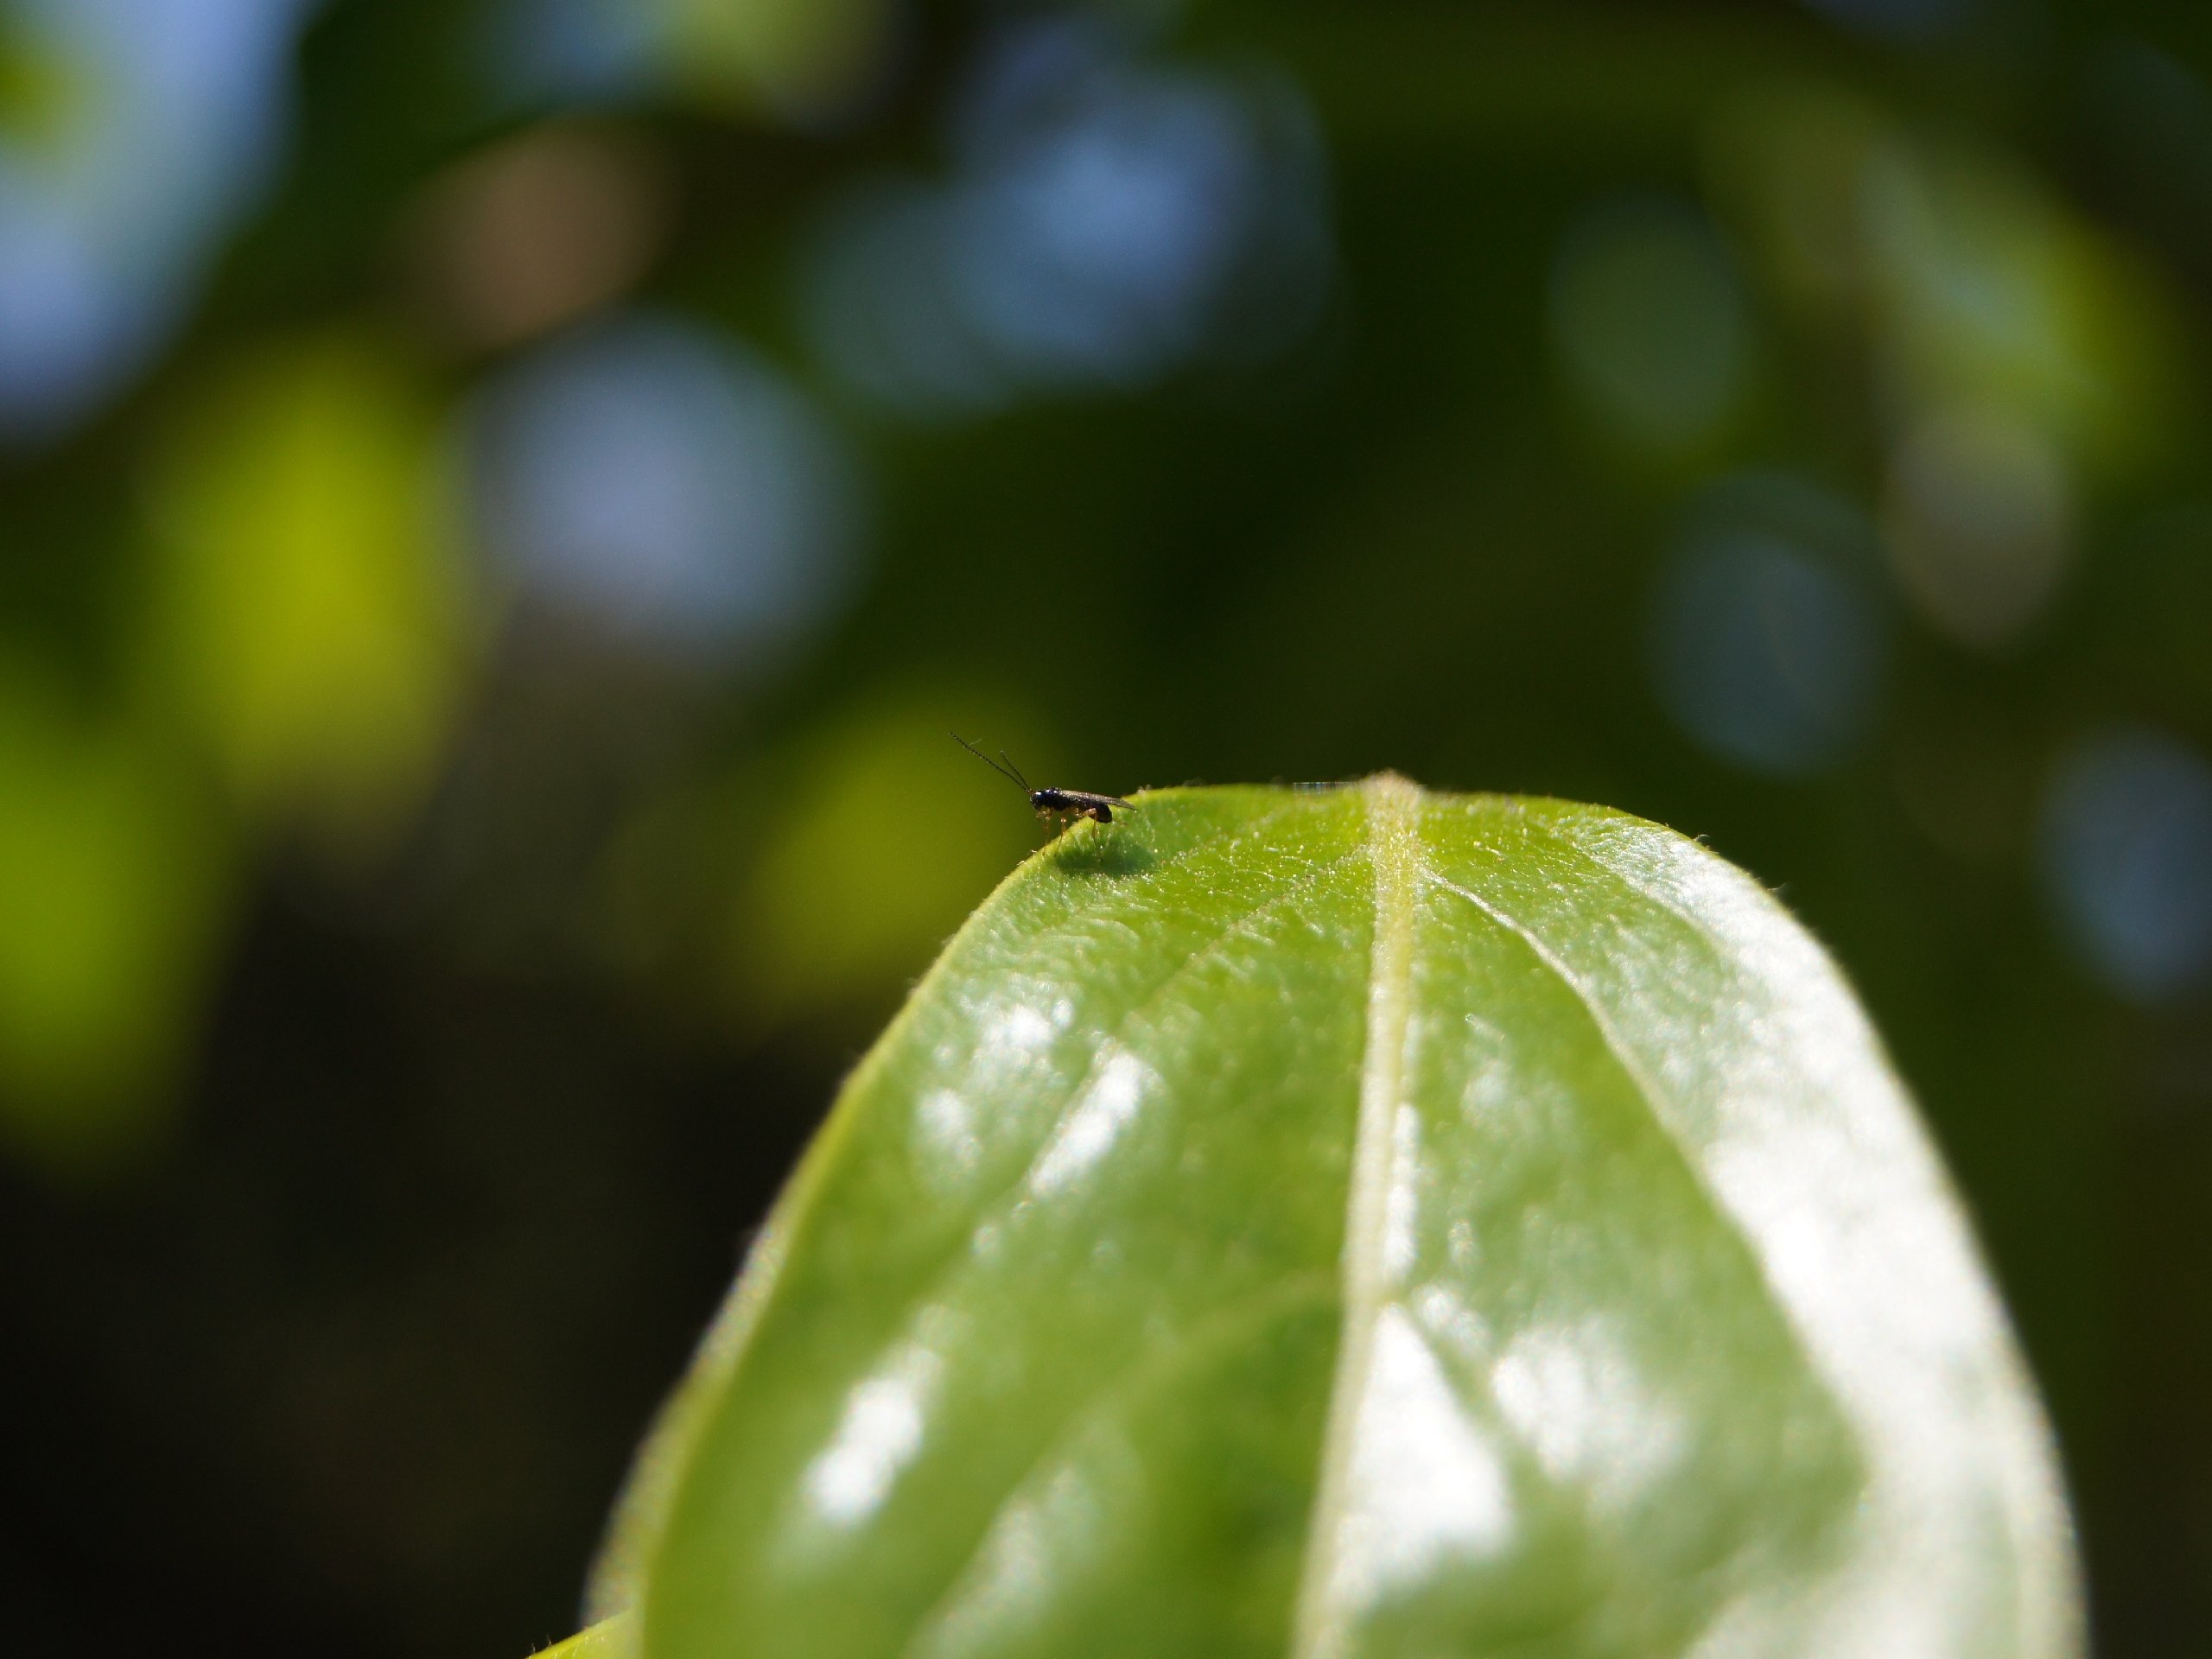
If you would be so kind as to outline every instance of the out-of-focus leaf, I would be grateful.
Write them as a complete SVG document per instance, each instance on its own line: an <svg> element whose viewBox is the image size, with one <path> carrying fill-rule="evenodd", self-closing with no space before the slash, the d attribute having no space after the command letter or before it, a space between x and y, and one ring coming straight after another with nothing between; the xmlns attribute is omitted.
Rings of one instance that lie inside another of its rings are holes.
<svg viewBox="0 0 2212 1659"><path fill-rule="evenodd" d="M875 67L882 51L890 11L881 0L661 0L668 18L669 68L677 81L712 104L765 111L786 117L819 117L852 97Z"/></svg>
<svg viewBox="0 0 2212 1659"><path fill-rule="evenodd" d="M2001 410L2030 425L2091 473L2133 467L2166 449L2182 400L2174 364L2186 340L2180 315L2149 269L2050 195L2031 176L1989 153L1926 141L1866 100L1828 84L1789 82L1756 86L1725 105L1707 144L1713 183L1782 302L1870 339L1891 393L1919 406Z"/></svg>
<svg viewBox="0 0 2212 1659"><path fill-rule="evenodd" d="M2048 197L2029 179L1986 157L1940 154L1911 161L1895 156L1870 179L1870 238L1879 271L1882 321L1897 371L1923 399L1979 403L2016 410L2088 466L2117 467L2157 452L2167 441L2176 410L2175 357L2183 344L2177 316L2150 273Z"/></svg>
<svg viewBox="0 0 2212 1659"><path fill-rule="evenodd" d="M958 757L942 720L944 707L981 703L991 711L977 726L1037 765L1047 757L1029 724L995 699L954 696L941 692L887 700L830 723L804 741L780 777L761 777L770 823L735 906L732 944L749 1007L765 1021L874 1003L886 1009L1011 861L1034 842L1037 830L1013 788L980 766L948 767Z"/></svg>
<svg viewBox="0 0 2212 1659"><path fill-rule="evenodd" d="M0 142L35 152L60 138L88 101L81 73L22 26L22 20L13 13L0 16Z"/></svg>
<svg viewBox="0 0 2212 1659"><path fill-rule="evenodd" d="M56 688L24 661L0 661L0 1134L57 1172L77 1172L125 1157L159 1124L165 1076L196 1014L207 942L226 885L228 856L212 813L158 753L151 735L77 716Z"/></svg>
<svg viewBox="0 0 2212 1659"><path fill-rule="evenodd" d="M372 842L397 822L424 787L453 709L464 645L455 536L431 406L372 341L337 337L271 349L237 367L181 420L149 481L149 514L161 559L154 629L161 668L249 814L308 822L339 849Z"/></svg>
<svg viewBox="0 0 2212 1659"><path fill-rule="evenodd" d="M1147 795L1109 826L1082 824L1024 865L961 932L849 1085L641 1463L601 1571L601 1605L634 1605L649 1657L893 1656L1776 1655L2056 1659L2079 1646L2071 1546L2041 1416L1949 1190L1863 1016L1821 951L1752 880L1688 841L1618 813L1553 802L1431 796L1387 776L1344 790L1195 789Z"/></svg>

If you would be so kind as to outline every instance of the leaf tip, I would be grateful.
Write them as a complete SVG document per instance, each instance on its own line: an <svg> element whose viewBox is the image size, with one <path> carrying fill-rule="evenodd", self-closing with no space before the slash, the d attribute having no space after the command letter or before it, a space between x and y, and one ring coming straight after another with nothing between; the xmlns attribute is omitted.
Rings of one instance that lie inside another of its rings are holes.
<svg viewBox="0 0 2212 1659"><path fill-rule="evenodd" d="M1360 779L1359 785L1376 804L1387 803L1402 806L1408 805L1420 799L1424 793L1421 785L1395 770L1387 768Z"/></svg>

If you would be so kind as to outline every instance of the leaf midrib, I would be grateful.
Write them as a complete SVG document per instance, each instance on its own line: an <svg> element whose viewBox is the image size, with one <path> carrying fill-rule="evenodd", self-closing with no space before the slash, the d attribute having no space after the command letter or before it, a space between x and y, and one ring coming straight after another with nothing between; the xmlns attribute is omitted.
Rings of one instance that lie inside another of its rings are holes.
<svg viewBox="0 0 2212 1659"><path fill-rule="evenodd" d="M1333 1597L1334 1560L1347 1497L1363 1381L1370 1367L1376 1329L1389 1292L1382 1251L1389 1195L1396 1179L1394 1122L1403 1093L1404 1058L1410 1010L1415 907L1421 863L1419 830L1421 791L1392 772L1366 780L1367 848L1374 887L1375 913L1353 1160L1347 1193L1346 1229L1341 1255L1343 1323L1289 1649L1294 1659L1327 1659L1343 1648L1344 1610Z"/></svg>

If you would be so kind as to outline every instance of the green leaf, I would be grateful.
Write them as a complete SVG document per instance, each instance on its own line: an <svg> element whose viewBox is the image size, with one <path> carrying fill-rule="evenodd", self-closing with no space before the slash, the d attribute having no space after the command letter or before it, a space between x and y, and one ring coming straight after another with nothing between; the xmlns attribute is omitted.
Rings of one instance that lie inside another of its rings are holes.
<svg viewBox="0 0 2212 1659"><path fill-rule="evenodd" d="M1690 842L1623 814L1556 802L1428 795L1391 776L1336 790L1201 789L1149 794L1110 825L1079 824L1019 869L959 934L844 1090L634 1477L596 1592L602 1609L635 1602L649 1659L1179 1656L2059 1656L2080 1650L2074 1563L2046 1429L1955 1199L1865 1019L1820 949L1754 881Z"/></svg>
<svg viewBox="0 0 2212 1659"><path fill-rule="evenodd" d="M591 1626L564 1641L541 1650L534 1659L635 1659L635 1621L627 1616L618 1616Z"/></svg>

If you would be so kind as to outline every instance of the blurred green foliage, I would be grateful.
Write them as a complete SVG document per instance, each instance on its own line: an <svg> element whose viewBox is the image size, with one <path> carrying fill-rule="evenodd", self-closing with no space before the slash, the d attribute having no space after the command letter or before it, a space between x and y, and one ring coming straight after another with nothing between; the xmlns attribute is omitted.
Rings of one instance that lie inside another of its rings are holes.
<svg viewBox="0 0 2212 1659"><path fill-rule="evenodd" d="M234 875L211 808L153 734L76 709L57 676L23 656L0 664L0 1071L8 1132L22 1151L72 1173L131 1154L136 1143L162 1128L157 1113L175 1095L174 1075L192 1052L190 1023L200 1013Z"/></svg>
<svg viewBox="0 0 2212 1659"><path fill-rule="evenodd" d="M949 787L942 760L949 729L933 721L941 711L968 709L970 723L1050 763L1052 751L1035 741L1035 722L1007 698L976 698L935 687L900 689L879 706L847 715L817 736L796 761L753 779L757 798L770 802L771 820L730 915L728 948L741 975L744 1003L770 1021L790 1012L870 1002L913 971L916 942L950 936L976 893L986 890L1034 843L1031 821L999 799Z"/></svg>
<svg viewBox="0 0 2212 1659"><path fill-rule="evenodd" d="M269 347L264 359L220 372L178 413L149 468L146 513L155 555L149 626L159 673L247 823L306 819L331 840L386 837L420 804L444 740L461 668L459 609L465 575L455 556L458 528L435 443L432 404L401 378L394 350L374 340L340 339Z"/></svg>

